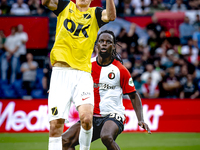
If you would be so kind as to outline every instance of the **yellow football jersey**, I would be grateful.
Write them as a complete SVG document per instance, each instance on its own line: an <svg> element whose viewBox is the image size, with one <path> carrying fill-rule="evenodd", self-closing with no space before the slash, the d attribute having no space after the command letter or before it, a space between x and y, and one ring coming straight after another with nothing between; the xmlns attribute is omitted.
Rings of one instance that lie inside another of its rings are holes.
<svg viewBox="0 0 200 150"><path fill-rule="evenodd" d="M53 47L51 51L50 57L52 65L56 64L55 63L55 62L60 61L68 63L71 67L76 69L88 72L91 72L91 63L90 61L94 46L97 36L99 28L105 24L106 23L101 20L101 14L103 9L98 7L90 7L87 11L83 12L81 12L77 9L76 4L68 0L59 0L58 7L54 12L57 16L57 24L56 29L55 42Z"/></svg>

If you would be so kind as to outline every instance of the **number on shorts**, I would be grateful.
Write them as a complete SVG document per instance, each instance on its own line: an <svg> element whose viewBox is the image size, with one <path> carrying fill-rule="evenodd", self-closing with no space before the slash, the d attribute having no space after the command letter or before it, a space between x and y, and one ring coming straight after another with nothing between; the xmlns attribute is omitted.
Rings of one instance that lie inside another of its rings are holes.
<svg viewBox="0 0 200 150"><path fill-rule="evenodd" d="M121 115L120 117L117 113L115 116L115 118L119 121L121 121Z"/></svg>
<svg viewBox="0 0 200 150"><path fill-rule="evenodd" d="M120 115L113 113L111 113L109 117L110 118L114 118L119 121L123 120L122 119Z"/></svg>
<svg viewBox="0 0 200 150"><path fill-rule="evenodd" d="M116 117L115 116L114 112L113 114L112 112L109 117L112 118Z"/></svg>

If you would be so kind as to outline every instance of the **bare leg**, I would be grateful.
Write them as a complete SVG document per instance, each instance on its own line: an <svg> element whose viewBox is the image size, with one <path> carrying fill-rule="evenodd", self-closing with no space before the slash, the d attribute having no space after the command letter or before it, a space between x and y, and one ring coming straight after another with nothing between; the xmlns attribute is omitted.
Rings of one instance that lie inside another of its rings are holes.
<svg viewBox="0 0 200 150"><path fill-rule="evenodd" d="M93 113L93 106L90 104L84 104L80 106L79 105L78 110L81 123L81 125L83 128L83 129L87 130L91 129L92 125Z"/></svg>
<svg viewBox="0 0 200 150"><path fill-rule="evenodd" d="M75 145L76 147L79 143L79 136L80 128L80 124L78 121L77 123L70 127L67 131L62 134L62 140L63 150L75 150ZM92 141L94 141L98 139L100 137L99 132L97 129L96 132L94 127L93 129L93 136Z"/></svg>
<svg viewBox="0 0 200 150"><path fill-rule="evenodd" d="M56 119L58 120L54 120L50 121L50 125L49 138L49 150L62 150L62 140L61 135L63 131L64 123L64 119Z"/></svg>
<svg viewBox="0 0 200 150"><path fill-rule="evenodd" d="M66 120L62 119L56 119L58 120L54 120L50 121L50 124L49 137L60 137L62 135L64 126L64 121Z"/></svg>
<svg viewBox="0 0 200 150"><path fill-rule="evenodd" d="M80 124L78 121L77 123L70 127L66 132L62 134L62 142L63 150L75 150L75 146L79 144L79 136L80 128Z"/></svg>
<svg viewBox="0 0 200 150"><path fill-rule="evenodd" d="M102 128L100 136L101 138L102 143L107 147L107 150L120 150L120 149L116 142L115 143L115 139L116 139L118 135L118 131L119 129L116 123L110 120L109 120L105 122Z"/></svg>
<svg viewBox="0 0 200 150"><path fill-rule="evenodd" d="M80 150L89 150L92 137L93 131L92 123L93 117L93 106L90 104L84 104L80 106L79 105L78 110L81 123L81 126L79 138Z"/></svg>

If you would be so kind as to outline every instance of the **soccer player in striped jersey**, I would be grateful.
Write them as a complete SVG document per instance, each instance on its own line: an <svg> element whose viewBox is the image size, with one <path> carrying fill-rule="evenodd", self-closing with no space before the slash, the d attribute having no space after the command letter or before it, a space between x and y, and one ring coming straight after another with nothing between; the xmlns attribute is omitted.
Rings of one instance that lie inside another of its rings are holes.
<svg viewBox="0 0 200 150"><path fill-rule="evenodd" d="M91 57L99 28L110 21L116 20L116 12L113 0L106 0L106 10L99 7L89 7L92 0L76 0L76 4L69 0L42 0L42 4L44 5L54 12L57 16L57 24L56 29L55 42L51 51L50 58L53 69L51 77L48 101L48 107L50 127L49 134L49 150L62 150L62 140L61 136L63 132L64 121L68 119L68 115L71 102L73 102L78 110L81 122L81 128L79 137L80 149L83 150L89 150L91 141L93 128L92 124L94 99L93 90L93 83L91 75Z"/></svg>
<svg viewBox="0 0 200 150"><path fill-rule="evenodd" d="M123 131L124 127L125 113L125 109L123 105L123 94L128 94L130 98L138 119L138 125L144 129L149 133L151 132L147 124L144 122L142 109L142 105L140 97L136 91L133 81L129 72L122 64L121 58L117 55L115 47L116 45L116 40L113 32L105 30L98 35L96 44L98 51L98 56L92 59L92 74L94 85L94 100L95 98L93 121L93 136L92 141L100 138L107 149L112 150L118 150L120 149L115 140L119 134ZM78 139L80 128L80 122L78 122L71 127L62 135L63 143L63 150L75 150L75 146L79 144Z"/></svg>

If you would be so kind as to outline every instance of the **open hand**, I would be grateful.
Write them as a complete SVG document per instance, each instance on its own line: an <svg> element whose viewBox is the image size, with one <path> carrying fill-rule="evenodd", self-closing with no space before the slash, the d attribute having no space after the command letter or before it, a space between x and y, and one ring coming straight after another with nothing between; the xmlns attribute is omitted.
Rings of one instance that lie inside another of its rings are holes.
<svg viewBox="0 0 200 150"><path fill-rule="evenodd" d="M147 124L143 121L139 121L138 124L141 128L145 129L150 135L151 133L151 132Z"/></svg>

